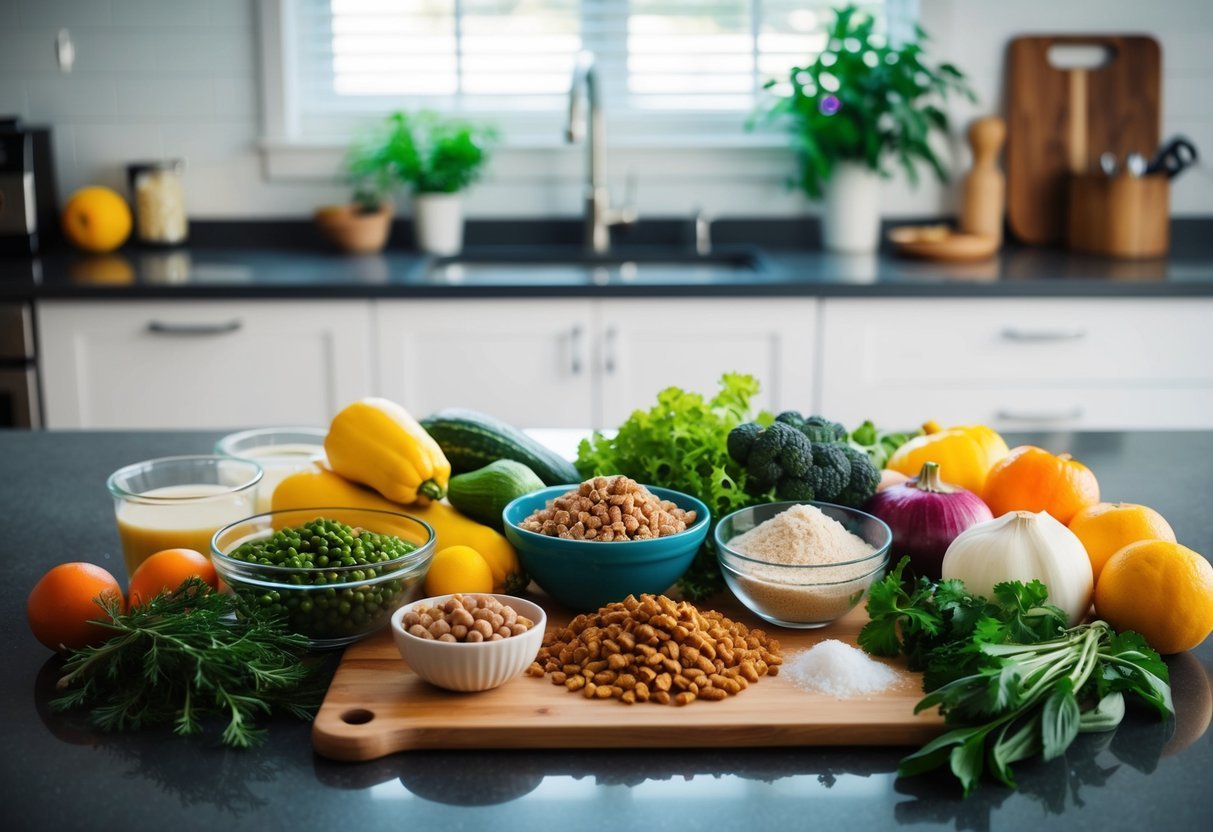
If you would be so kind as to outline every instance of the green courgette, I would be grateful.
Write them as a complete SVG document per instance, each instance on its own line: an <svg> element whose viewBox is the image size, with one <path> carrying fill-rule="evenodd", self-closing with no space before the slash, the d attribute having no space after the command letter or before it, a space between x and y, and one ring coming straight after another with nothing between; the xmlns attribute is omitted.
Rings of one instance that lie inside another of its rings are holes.
<svg viewBox="0 0 1213 832"><path fill-rule="evenodd" d="M580 477L573 464L513 426L484 413L465 409L443 409L422 420L423 427L440 446L451 465L454 475L482 468L499 459L509 459L521 463L532 470L546 485L570 484L580 482Z"/></svg>
<svg viewBox="0 0 1213 832"><path fill-rule="evenodd" d="M459 512L472 519L501 531L503 527L502 512L506 505L518 497L538 491L544 487L544 483L531 469L519 462L508 459L499 459L482 468L452 477L448 485L447 499Z"/></svg>

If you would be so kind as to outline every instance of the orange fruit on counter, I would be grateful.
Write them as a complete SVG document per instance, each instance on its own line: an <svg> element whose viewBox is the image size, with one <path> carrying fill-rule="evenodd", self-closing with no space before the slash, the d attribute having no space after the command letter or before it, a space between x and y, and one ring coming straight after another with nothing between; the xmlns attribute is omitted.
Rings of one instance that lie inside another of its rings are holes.
<svg viewBox="0 0 1213 832"><path fill-rule="evenodd" d="M27 600L27 617L34 636L43 644L53 650L86 646L104 640L112 635L111 631L91 621L106 620L106 612L93 600L105 596L116 598L121 610L126 607L119 582L106 570L91 563L73 562L59 565L48 571L33 588Z"/></svg>
<svg viewBox="0 0 1213 832"><path fill-rule="evenodd" d="M1159 513L1148 507L1129 503L1109 503L1101 502L1078 511L1069 524L1069 528L1081 541L1090 559L1095 579L1098 580L1104 565L1111 556L1129 544L1145 540L1162 540L1175 543L1177 539L1171 527Z"/></svg>
<svg viewBox="0 0 1213 832"><path fill-rule="evenodd" d="M197 576L213 588L217 587L218 577L211 560L194 549L177 548L164 550L150 556L139 566L131 577L129 589L129 601L132 608L146 604L162 592L176 590L187 578Z"/></svg>
<svg viewBox="0 0 1213 832"><path fill-rule="evenodd" d="M1068 524L1081 509L1099 502L1100 496L1098 482L1091 471L1068 454L1054 455L1043 449L1033 446L1019 446L991 468L981 495L995 517L1014 511L1047 512L1063 524Z"/></svg>
<svg viewBox="0 0 1213 832"><path fill-rule="evenodd" d="M116 192L105 187L94 186L81 189L72 195L63 210L62 219L63 231L71 243L84 250L96 253L110 252L122 245L130 235L132 224L132 216L126 201Z"/></svg>
<svg viewBox="0 0 1213 832"><path fill-rule="evenodd" d="M1104 566L1094 593L1095 614L1118 630L1133 630L1141 634L1154 649L1163 654L1177 653L1197 647L1213 630L1213 566L1200 554L1177 543L1160 540L1148 540L1130 544L1113 555Z"/></svg>

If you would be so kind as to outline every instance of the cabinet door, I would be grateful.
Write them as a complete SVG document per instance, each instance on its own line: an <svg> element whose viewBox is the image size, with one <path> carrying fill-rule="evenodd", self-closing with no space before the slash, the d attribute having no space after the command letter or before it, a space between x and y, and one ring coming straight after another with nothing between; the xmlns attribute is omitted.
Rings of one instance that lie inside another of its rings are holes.
<svg viewBox="0 0 1213 832"><path fill-rule="evenodd" d="M813 410L813 374L818 303L812 299L783 299L743 300L731 299L676 299L605 301L600 304L601 330L599 361L602 378L601 425L616 428L635 408L651 408L659 391L672 385L711 396L718 388L718 380L724 372L746 372L758 378L763 390L755 401L758 408Z"/></svg>
<svg viewBox="0 0 1213 832"><path fill-rule="evenodd" d="M162 302L43 302L38 305L39 343L48 428L224 428L279 425L325 425L345 403L370 393L370 306L367 302L191 301Z"/></svg>
<svg viewBox="0 0 1213 832"><path fill-rule="evenodd" d="M556 428L588 428L592 422L591 307L589 301L506 300L485 301L463 300L387 300L376 303L381 394L403 404L419 418L443 407L465 407L482 411L521 427Z"/></svg>
<svg viewBox="0 0 1213 832"><path fill-rule="evenodd" d="M1213 367L1206 358L1213 350L1213 302L1206 299L1042 299L827 300L823 302L822 408L848 424L867 418L887 427L909 427L930 418L945 423L983 422L1006 430L1196 428L1213 428Z"/></svg>

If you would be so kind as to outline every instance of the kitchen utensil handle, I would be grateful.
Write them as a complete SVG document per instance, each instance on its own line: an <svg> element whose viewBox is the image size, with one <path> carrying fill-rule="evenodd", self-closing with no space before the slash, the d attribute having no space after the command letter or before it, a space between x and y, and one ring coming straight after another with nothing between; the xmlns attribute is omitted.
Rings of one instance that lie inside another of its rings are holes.
<svg viewBox="0 0 1213 832"><path fill-rule="evenodd" d="M244 323L239 319L233 319L225 322L213 323L176 323L154 320L149 322L146 329L149 333L162 335L185 336L212 336L233 333L239 331Z"/></svg>
<svg viewBox="0 0 1213 832"><path fill-rule="evenodd" d="M607 328L604 334L604 359L603 366L606 374L613 374L617 368L615 343L616 345L617 332L616 328L612 326Z"/></svg>
<svg viewBox="0 0 1213 832"><path fill-rule="evenodd" d="M1084 410L1078 405L1069 410L1053 412L1043 411L1020 411L1009 409L1000 409L995 413L997 420L1006 421L1043 423L1075 421L1081 418Z"/></svg>
<svg viewBox="0 0 1213 832"><path fill-rule="evenodd" d="M1081 328L1061 329L1027 329L1015 327L1007 327L1002 330L1002 337L1006 340L1021 342L1048 342L1080 340L1086 336L1086 330Z"/></svg>
<svg viewBox="0 0 1213 832"><path fill-rule="evenodd" d="M581 347L582 329L578 324L571 329L569 337L570 349L570 370L573 375L579 375L582 370L582 356Z"/></svg>

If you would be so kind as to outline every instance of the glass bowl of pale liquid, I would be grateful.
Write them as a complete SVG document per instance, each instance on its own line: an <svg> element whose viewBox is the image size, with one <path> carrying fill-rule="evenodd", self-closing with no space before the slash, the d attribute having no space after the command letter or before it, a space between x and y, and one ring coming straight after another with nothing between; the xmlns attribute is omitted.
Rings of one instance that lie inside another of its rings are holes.
<svg viewBox="0 0 1213 832"><path fill-rule="evenodd" d="M128 574L132 574L144 560L156 552L172 548L186 548L209 554L211 538L219 528L254 514L257 487L263 476L262 467L254 461L215 455L188 455L147 460L121 468L108 478L107 487L113 497L117 526Z"/></svg>
<svg viewBox="0 0 1213 832"><path fill-rule="evenodd" d="M225 436L216 443L214 452L220 455L253 460L263 468L263 477L257 488L255 512L260 514L272 510L272 495L278 484L288 476L302 470L310 470L316 463L325 461L324 441L328 431L322 428L302 427L271 427L243 431Z"/></svg>

